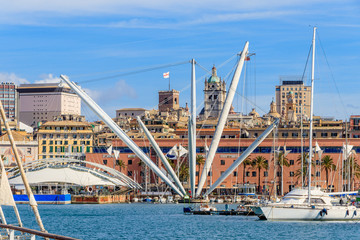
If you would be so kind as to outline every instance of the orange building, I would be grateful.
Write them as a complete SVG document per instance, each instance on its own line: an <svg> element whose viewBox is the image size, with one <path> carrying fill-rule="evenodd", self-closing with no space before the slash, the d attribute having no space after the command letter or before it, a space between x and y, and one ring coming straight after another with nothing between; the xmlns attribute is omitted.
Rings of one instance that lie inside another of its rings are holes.
<svg viewBox="0 0 360 240"><path fill-rule="evenodd" d="M269 169L260 169L260 185L259 182L259 170L249 165L244 168L244 164L241 164L234 173L229 176L220 186L218 192L221 193L231 193L239 184L246 183L252 183L260 186L260 192L274 192L274 186L276 185L277 193L281 195L281 167L274 164L273 144L274 142L272 138L266 138L259 146L249 157L251 160L258 156L262 156L268 161ZM324 152L321 157L328 155L333 159L333 163L337 166L337 170L328 171L328 183L326 183L326 171L320 164L318 153L313 160L314 164L312 168L312 183L317 186L334 191L341 191L341 185L346 185L346 180L342 181L339 172L341 172L342 152L342 147L346 140L341 138L331 139L325 139L321 138L315 140ZM212 167L212 176L207 179L205 186L211 185L210 181L215 182L226 169L238 158L239 152L243 152L255 139L237 138L226 138L221 140ZM283 166L283 190L284 194L288 192L294 187L301 186L302 183L300 174L301 164L298 160L301 155L301 144L300 139L293 139L281 138L276 140L276 146L286 146L287 149L292 151L286 156L289 167ZM142 185L145 181L144 167L139 162L139 158L120 140L114 139L112 144L114 149L120 150L119 160L124 162L125 164L121 171L131 177ZM108 155L105 148L94 149L94 153L88 153L86 156L87 161L95 162L119 169L113 156ZM186 148L187 146L187 139L158 139L157 142L165 154L176 144L180 144ZM149 142L145 139L134 139L136 144L149 154L150 158L160 166L160 162L152 148L149 152ZM204 155L205 144L210 145L212 139L197 139L197 155ZM355 152L360 152L360 139L349 139L349 145L354 145ZM158 183L159 179L152 174L147 175L149 184ZM356 189L360 187L359 179L355 178L351 180L351 188ZM309 139L304 141L304 152L308 151ZM197 165L197 171L196 176L201 175L202 166ZM359 161L355 154L356 163ZM184 186L187 187L186 181Z"/></svg>

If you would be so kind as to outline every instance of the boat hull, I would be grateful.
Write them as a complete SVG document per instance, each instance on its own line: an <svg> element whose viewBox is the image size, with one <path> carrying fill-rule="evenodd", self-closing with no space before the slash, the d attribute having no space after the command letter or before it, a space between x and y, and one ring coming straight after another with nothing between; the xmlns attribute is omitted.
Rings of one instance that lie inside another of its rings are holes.
<svg viewBox="0 0 360 240"><path fill-rule="evenodd" d="M305 207L285 207L267 206L262 207L258 207L259 209L254 210L257 214L261 213L259 211L260 208L262 214L258 215L260 219L273 220L282 220L286 221L290 220L295 221L337 221L360 220L360 210L353 206L346 206L318 207L314 208L303 206Z"/></svg>

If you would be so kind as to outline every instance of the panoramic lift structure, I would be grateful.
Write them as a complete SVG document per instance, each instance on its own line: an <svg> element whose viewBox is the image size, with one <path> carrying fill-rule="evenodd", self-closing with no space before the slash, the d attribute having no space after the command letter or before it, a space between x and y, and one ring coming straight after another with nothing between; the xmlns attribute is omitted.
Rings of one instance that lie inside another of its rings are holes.
<svg viewBox="0 0 360 240"><path fill-rule="evenodd" d="M209 151L206 158L200 180L196 189L195 183L196 171L196 95L195 60L191 59L191 96L190 113L188 125L188 137L190 188L189 192L191 196L198 198L207 196L227 178L261 143L271 132L278 124L279 120L277 119L249 146L243 154L238 157L234 162L204 194L202 194L203 187L217 151L229 112L232 103L234 98L245 60L248 54L248 50L249 42L246 42L242 51L233 76L216 129ZM169 179L160 169L127 135L81 88L75 83L69 80L67 76L61 75L60 77L85 103L88 107L94 111L97 115L148 167L170 187L178 194L182 197L188 196L188 194L155 140L150 133L139 117L136 118L140 126L165 167L172 180Z"/></svg>

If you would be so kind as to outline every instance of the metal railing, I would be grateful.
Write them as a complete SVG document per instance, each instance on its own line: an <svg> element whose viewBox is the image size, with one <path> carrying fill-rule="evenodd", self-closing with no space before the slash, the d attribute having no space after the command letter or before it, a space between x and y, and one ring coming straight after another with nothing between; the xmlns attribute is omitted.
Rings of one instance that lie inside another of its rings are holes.
<svg viewBox="0 0 360 240"><path fill-rule="evenodd" d="M15 240L22 239L26 239L35 240L37 236L42 237L46 239L68 240L77 240L77 239L60 235L53 234L27 228L12 225L0 224L0 228L7 231L1 232L2 234L6 234L5 235L0 235L0 239L3 239L4 236L5 238L4 239ZM15 231L21 232L22 234L21 235L17 235L16 236Z"/></svg>

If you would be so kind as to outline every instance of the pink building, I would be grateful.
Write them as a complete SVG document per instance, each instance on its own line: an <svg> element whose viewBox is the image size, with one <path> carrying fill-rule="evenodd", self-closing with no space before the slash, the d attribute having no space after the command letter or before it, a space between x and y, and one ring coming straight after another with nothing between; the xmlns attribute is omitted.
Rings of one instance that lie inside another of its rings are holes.
<svg viewBox="0 0 360 240"><path fill-rule="evenodd" d="M17 89L19 96L19 121L33 127L38 125L38 123L53 120L55 116L66 115L68 114L73 115L81 115L81 100L68 86L61 86L57 83L52 83L48 84L21 84Z"/></svg>

